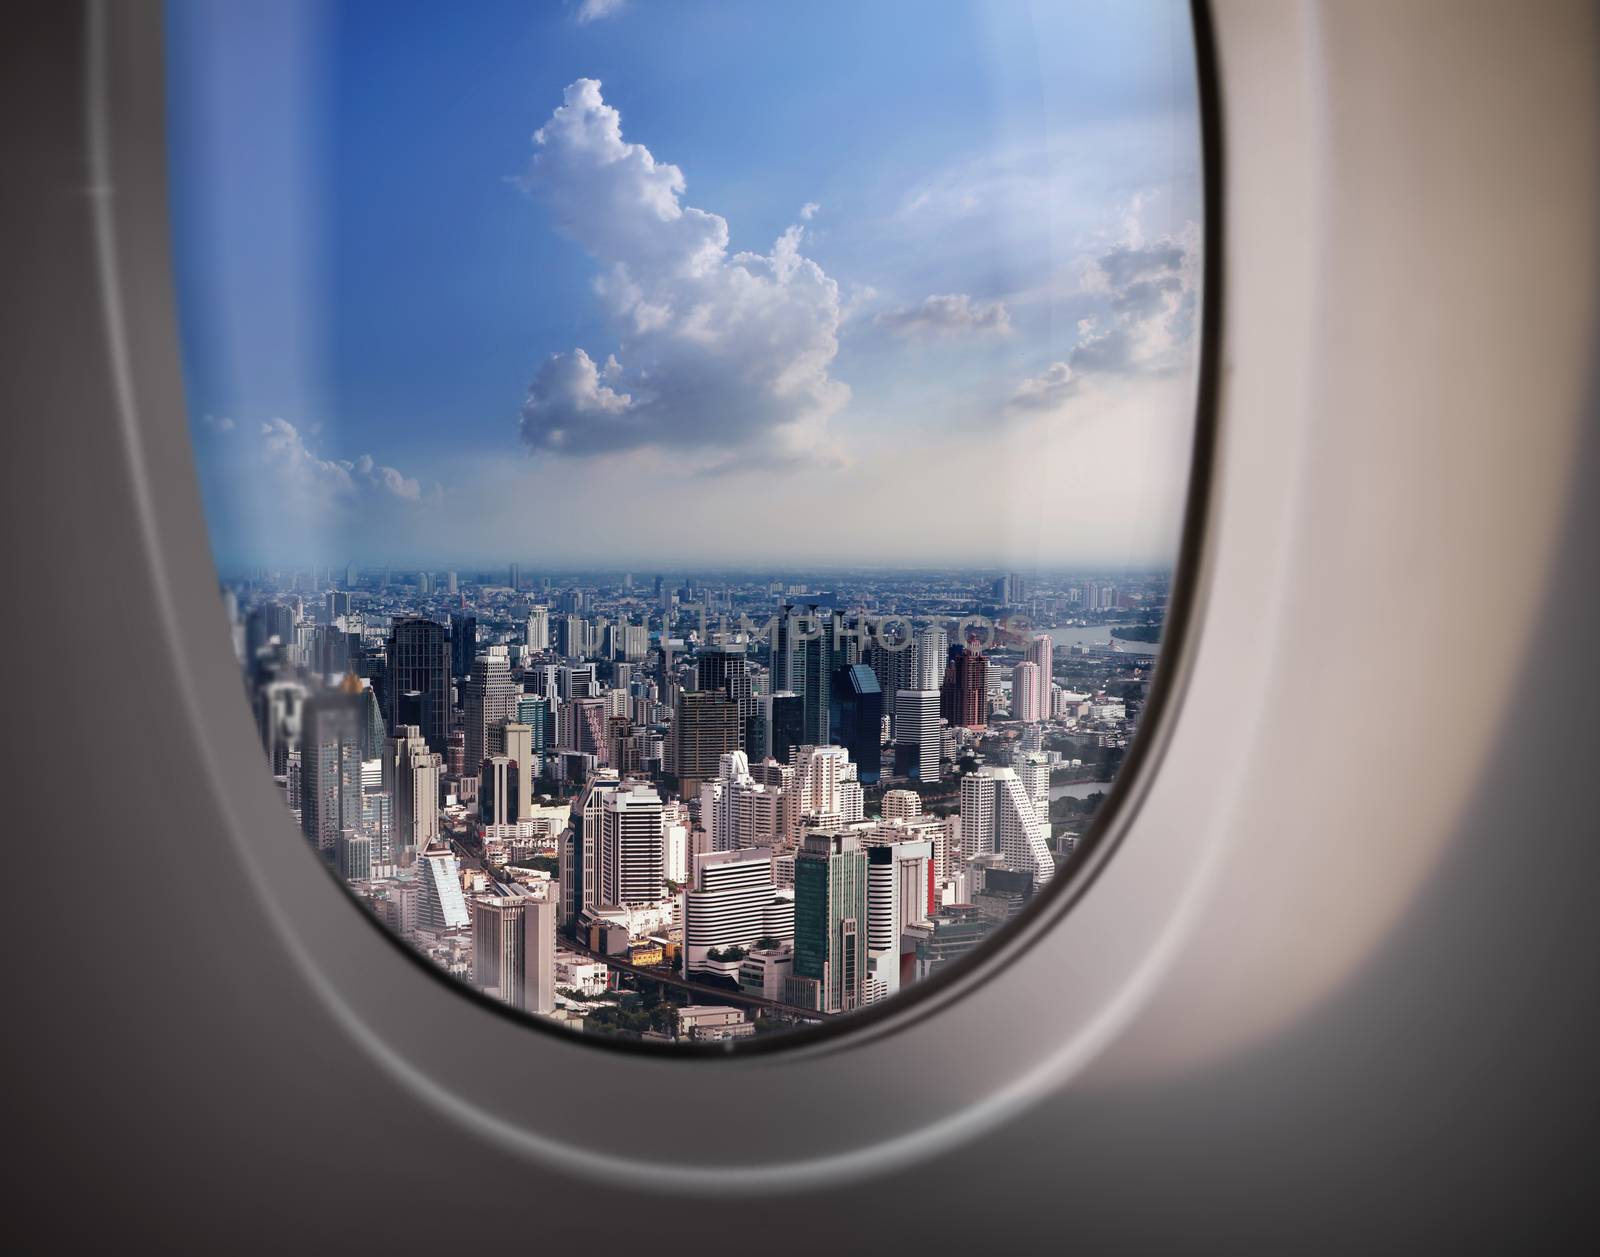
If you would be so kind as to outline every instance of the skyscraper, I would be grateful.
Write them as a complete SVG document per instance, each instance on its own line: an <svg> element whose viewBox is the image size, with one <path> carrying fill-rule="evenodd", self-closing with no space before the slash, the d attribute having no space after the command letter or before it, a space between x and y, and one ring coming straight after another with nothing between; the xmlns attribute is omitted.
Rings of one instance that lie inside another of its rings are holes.
<svg viewBox="0 0 1600 1257"><path fill-rule="evenodd" d="M525 969L524 902L521 896L475 897L471 904L473 940L473 983L488 997L518 1008L523 1007L523 989Z"/></svg>
<svg viewBox="0 0 1600 1257"><path fill-rule="evenodd" d="M464 614L451 614L450 622L451 673L458 680L470 674L477 654L477 621L475 616Z"/></svg>
<svg viewBox="0 0 1600 1257"><path fill-rule="evenodd" d="M302 773L301 824L303 833L330 860L334 857L341 830L360 828L363 818L361 783L364 701L359 691L344 690L315 694L306 700L303 708L301 754Z"/></svg>
<svg viewBox="0 0 1600 1257"><path fill-rule="evenodd" d="M1044 718L1044 712L1040 705L1038 678L1039 674L1038 665L1030 661L1021 661L1013 667L1011 695L1011 715L1013 719L1036 724Z"/></svg>
<svg viewBox="0 0 1600 1257"><path fill-rule="evenodd" d="M704 690L683 692L679 697L672 731L676 747L675 768L683 793L691 795L698 787L698 783L716 777L722 754L740 749L743 733L738 703L724 694Z"/></svg>
<svg viewBox="0 0 1600 1257"><path fill-rule="evenodd" d="M504 646L491 646L480 652L474 660L464 696L465 770L470 774L477 773L485 757L503 752L503 724L512 714L519 691L511 676L508 652Z"/></svg>
<svg viewBox="0 0 1600 1257"><path fill-rule="evenodd" d="M430 751L417 726L401 726L387 745L383 765L383 788L391 800L392 861L408 864L411 852L428 847L437 839L440 780L443 770L442 756Z"/></svg>
<svg viewBox="0 0 1600 1257"><path fill-rule="evenodd" d="M1039 670L1037 679L1039 720L1049 720L1052 714L1053 640L1048 634L1036 634L1030 642L1028 658Z"/></svg>
<svg viewBox="0 0 1600 1257"><path fill-rule="evenodd" d="M683 970L686 976L702 968L711 951L737 947L748 948L766 938L782 941L794 937L794 904L792 898L778 894L770 848L723 851L698 855L694 861L693 886L685 892Z"/></svg>
<svg viewBox="0 0 1600 1257"><path fill-rule="evenodd" d="M987 658L972 646L951 648L941 689L941 714L952 727L983 728L987 722Z"/></svg>
<svg viewBox="0 0 1600 1257"><path fill-rule="evenodd" d="M606 904L641 904L660 900L664 891L664 859L662 801L654 789L645 783L606 792L602 805L602 846L601 871L603 899Z"/></svg>
<svg viewBox="0 0 1600 1257"><path fill-rule="evenodd" d="M391 729L407 724L416 724L430 748L441 754L445 752L449 711L449 680L450 664L449 643L444 625L422 617L409 616L395 620L387 645L387 665L384 680L386 718ZM414 715L414 719L403 719L401 714Z"/></svg>
<svg viewBox="0 0 1600 1257"><path fill-rule="evenodd" d="M701 652L696 661L697 685L700 691L725 695L736 703L739 729L739 749L744 749L745 730L752 707L751 683L748 671L745 647L741 644L712 645Z"/></svg>
<svg viewBox="0 0 1600 1257"><path fill-rule="evenodd" d="M805 743L801 697L792 691L783 690L773 693L766 701L768 712L768 739L771 756L783 764L791 763L794 749Z"/></svg>
<svg viewBox="0 0 1600 1257"><path fill-rule="evenodd" d="M963 854L969 864L983 853L997 851L1004 855L1007 868L1030 875L1035 886L1042 886L1054 873L1054 863L1047 844L1048 826L1041 821L1038 808L1015 769L984 767L962 779L960 799L961 829Z"/></svg>
<svg viewBox="0 0 1600 1257"><path fill-rule="evenodd" d="M785 986L788 1002L830 1013L852 1011L860 1005L867 966L867 858L854 834L808 834L795 858L795 922L793 971Z"/></svg>
<svg viewBox="0 0 1600 1257"><path fill-rule="evenodd" d="M498 827L514 823L522 806L519 796L519 767L506 755L492 755L482 760L478 798L480 822L486 826Z"/></svg>
<svg viewBox="0 0 1600 1257"><path fill-rule="evenodd" d="M883 695L872 667L862 663L841 665L834 673L830 685L830 736L833 743L844 747L857 767L858 781L874 784L880 777Z"/></svg>
<svg viewBox="0 0 1600 1257"><path fill-rule="evenodd" d="M902 690L895 697L896 710L895 727L895 774L919 781L937 781L940 776L941 750L940 695L937 689Z"/></svg>
<svg viewBox="0 0 1600 1257"><path fill-rule="evenodd" d="M417 928L435 934L468 927L471 920L462 889L459 861L447 846L434 846L423 850L417 861Z"/></svg>
<svg viewBox="0 0 1600 1257"><path fill-rule="evenodd" d="M549 608L542 605L534 605L529 608L525 631L525 642L530 652L539 653L549 650Z"/></svg>
<svg viewBox="0 0 1600 1257"><path fill-rule="evenodd" d="M510 819L519 820L531 814L534 784L539 771L534 748L534 730L530 725L516 720L508 720L503 727L504 754L515 765L517 780L517 807Z"/></svg>

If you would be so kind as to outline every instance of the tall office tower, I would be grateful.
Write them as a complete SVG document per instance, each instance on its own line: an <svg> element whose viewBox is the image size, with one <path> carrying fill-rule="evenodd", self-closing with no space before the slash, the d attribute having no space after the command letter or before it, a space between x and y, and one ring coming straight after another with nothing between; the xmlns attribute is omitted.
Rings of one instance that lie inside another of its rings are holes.
<svg viewBox="0 0 1600 1257"><path fill-rule="evenodd" d="M346 828L340 831L335 846L335 863L341 878L346 881L365 881L372 877L372 839L358 829Z"/></svg>
<svg viewBox="0 0 1600 1257"><path fill-rule="evenodd" d="M903 690L895 695L895 774L918 781L927 782L939 780L941 758L940 695L937 689Z"/></svg>
<svg viewBox="0 0 1600 1257"><path fill-rule="evenodd" d="M877 678L870 666L862 663L841 665L834 673L830 685L830 739L832 743L844 747L857 767L858 781L874 784L881 777L883 697Z"/></svg>
<svg viewBox="0 0 1600 1257"><path fill-rule="evenodd" d="M848 1012L860 1006L867 967L867 858L855 834L808 834L794 860L795 919L793 972L785 984L787 1002L829 1013Z"/></svg>
<svg viewBox="0 0 1600 1257"><path fill-rule="evenodd" d="M1011 715L1013 719L1032 724L1039 723L1044 717L1044 710L1040 704L1038 680L1039 672L1038 666L1030 661L1021 661L1013 667L1011 697Z"/></svg>
<svg viewBox="0 0 1600 1257"><path fill-rule="evenodd" d="M608 763L609 752L605 700L598 698L578 698L562 706L560 711L561 729L560 745L562 750L594 755L598 764Z"/></svg>
<svg viewBox="0 0 1600 1257"><path fill-rule="evenodd" d="M773 685L775 691L792 691L800 697L802 742L817 745L827 743L829 710L827 660L829 651L824 641L825 621L832 617L821 615L813 605L804 610L786 603L781 609L775 625L772 652Z"/></svg>
<svg viewBox="0 0 1600 1257"><path fill-rule="evenodd" d="M510 817L512 821L522 820L532 814L534 787L539 767L535 752L535 735L531 725L513 719L505 722L502 739L506 756L516 767L516 789L517 807ZM522 706L519 698L517 706Z"/></svg>
<svg viewBox="0 0 1600 1257"><path fill-rule="evenodd" d="M435 845L422 850L417 861L417 929L435 934L468 927L471 921L462 888L459 861L447 846Z"/></svg>
<svg viewBox="0 0 1600 1257"><path fill-rule="evenodd" d="M362 820L361 777L364 703L359 691L342 690L316 694L307 699L303 707L301 755L302 771L301 826L304 833L329 859L333 859L340 830L359 827Z"/></svg>
<svg viewBox="0 0 1600 1257"><path fill-rule="evenodd" d="M556 930L559 890L553 883L543 882L523 887L523 945L524 975L522 1008L531 1013L548 1014L555 1009L555 972Z"/></svg>
<svg viewBox="0 0 1600 1257"><path fill-rule="evenodd" d="M722 755L730 751L739 750L743 732L737 702L723 694L707 691L688 691L679 696L672 732L675 744L675 771L680 781L680 790L687 796L697 789L699 783L716 777Z"/></svg>
<svg viewBox="0 0 1600 1257"><path fill-rule="evenodd" d="M352 590L355 589L358 583L358 571L355 562L352 561L346 564L345 575L345 587Z"/></svg>
<svg viewBox="0 0 1600 1257"><path fill-rule="evenodd" d="M482 760L478 798L480 822L485 826L504 826L514 823L522 806L519 796L519 766L506 755L492 755Z"/></svg>
<svg viewBox="0 0 1600 1257"><path fill-rule="evenodd" d="M459 593L459 577L456 571L452 570L447 572L446 577L446 590L449 595L454 596Z"/></svg>
<svg viewBox="0 0 1600 1257"><path fill-rule="evenodd" d="M550 620L548 607L541 605L534 605L529 607L525 628L525 643L530 653L540 653L549 649Z"/></svg>
<svg viewBox="0 0 1600 1257"><path fill-rule="evenodd" d="M432 592L432 578L430 574L426 572L419 572L416 579L419 596L424 597L430 596Z"/></svg>
<svg viewBox="0 0 1600 1257"><path fill-rule="evenodd" d="M863 992L864 1002L876 1002L898 991L902 980L902 934L908 927L926 922L933 898L933 846L929 840L891 836L887 842L878 834L866 848L868 860L868 983Z"/></svg>
<svg viewBox="0 0 1600 1257"><path fill-rule="evenodd" d="M636 624L626 622L621 625L620 641L622 658L629 663L638 663L645 660L649 653L649 632L648 625L644 623Z"/></svg>
<svg viewBox="0 0 1600 1257"><path fill-rule="evenodd" d="M256 689L254 702L258 730L273 776L282 776L286 773L290 752L300 745L303 708L308 692L303 683L287 680L272 680Z"/></svg>
<svg viewBox="0 0 1600 1257"><path fill-rule="evenodd" d="M604 801L608 794L621 788L620 780L613 771L596 772L572 803L567 839L559 849L559 873L562 884L562 921L566 922L601 903L602 819Z"/></svg>
<svg viewBox="0 0 1600 1257"><path fill-rule="evenodd" d="M473 664L478 652L477 643L477 621L475 615L451 614L450 620L451 674L458 681L473 672Z"/></svg>
<svg viewBox="0 0 1600 1257"><path fill-rule="evenodd" d="M922 815L922 804L920 796L915 791L903 789L892 789L885 792L882 799L882 815L885 820L909 820Z"/></svg>
<svg viewBox="0 0 1600 1257"><path fill-rule="evenodd" d="M253 661L259 652L274 639L286 645L294 641L295 616L291 607L278 603L266 603L251 608L246 618L246 658Z"/></svg>
<svg viewBox="0 0 1600 1257"><path fill-rule="evenodd" d="M438 839L440 782L443 771L442 757L429 749L417 726L401 726L388 744L383 761L383 789L391 801L391 862L408 863L411 852L426 848Z"/></svg>
<svg viewBox="0 0 1600 1257"><path fill-rule="evenodd" d="M338 621L349 618L352 613L352 600L350 592L338 591L334 590L327 593L325 603L325 620L328 625L335 625Z"/></svg>
<svg viewBox="0 0 1600 1257"><path fill-rule="evenodd" d="M392 801L383 784L383 757L381 750L378 756L363 759L361 764L362 834L370 839L369 860L392 864L391 848L392 840Z"/></svg>
<svg viewBox="0 0 1600 1257"><path fill-rule="evenodd" d="M593 626L578 614L565 614L557 617L555 623L555 650L564 658L575 660L597 653L595 648Z"/></svg>
<svg viewBox="0 0 1600 1257"><path fill-rule="evenodd" d="M665 860L663 837L663 803L655 789L646 784L634 784L608 792L604 797L601 813L601 872L603 901L608 904L635 905L653 902L662 898L664 892Z"/></svg>
<svg viewBox="0 0 1600 1257"><path fill-rule="evenodd" d="M1039 670L1037 681L1040 720L1050 719L1052 713L1053 652L1054 642L1048 634L1036 634L1029 643L1028 658Z"/></svg>
<svg viewBox="0 0 1600 1257"><path fill-rule="evenodd" d="M833 746L801 746L795 757L793 782L784 794L784 838L789 843L798 843L805 829L832 829L862 821L864 812L863 792L856 775L856 769L844 748Z"/></svg>
<svg viewBox="0 0 1600 1257"><path fill-rule="evenodd" d="M875 634L864 654L864 661L872 668L882 694L888 696L896 694L899 690L916 688L916 640L906 625L903 634L888 640ZM893 713L891 709L891 734Z"/></svg>
<svg viewBox="0 0 1600 1257"><path fill-rule="evenodd" d="M476 774L488 755L503 753L503 724L513 713L519 690L511 675L508 651L505 646L490 646L479 652L472 664L471 675L466 684L464 697L465 771Z"/></svg>
<svg viewBox="0 0 1600 1257"><path fill-rule="evenodd" d="M1007 868L1030 875L1035 887L1042 886L1054 873L1054 864L1047 843L1047 826L1041 822L1038 808L1015 769L985 767L963 777L961 789L961 823L963 852L969 864L986 851L998 851L1005 856Z"/></svg>
<svg viewBox="0 0 1600 1257"><path fill-rule="evenodd" d="M551 699L561 698L561 666L556 664L535 664L524 668L523 679L525 692Z"/></svg>
<svg viewBox="0 0 1600 1257"><path fill-rule="evenodd" d="M801 697L792 691L782 690L774 693L766 700L768 732L768 754L783 764L791 764L794 750L805 743L803 723L803 707Z"/></svg>
<svg viewBox="0 0 1600 1257"><path fill-rule="evenodd" d="M552 700L543 696L532 694L523 694L516 699L514 713L516 722L529 727L531 738L532 766L535 776L543 775L546 754L557 744L557 729Z"/></svg>
<svg viewBox="0 0 1600 1257"><path fill-rule="evenodd" d="M965 648L952 647L941 688L941 715L953 727L983 729L987 722L987 658L970 645Z"/></svg>
<svg viewBox="0 0 1600 1257"><path fill-rule="evenodd" d="M557 695L564 700L595 697L599 694L599 686L595 664L567 664L559 665L557 671Z"/></svg>
<svg viewBox="0 0 1600 1257"><path fill-rule="evenodd" d="M524 900L521 896L474 897L471 904L473 943L473 982L487 997L522 1009L525 968Z"/></svg>
<svg viewBox="0 0 1600 1257"><path fill-rule="evenodd" d="M782 825L782 793L755 780L750 771L748 760L743 752L734 751L722 755L716 779L701 785L701 822L709 837L711 851L726 851L742 848L771 847L780 840Z"/></svg>
<svg viewBox="0 0 1600 1257"><path fill-rule="evenodd" d="M512 591L518 591L521 587L521 580L520 565L517 563L510 563L508 569L508 584Z"/></svg>
<svg viewBox="0 0 1600 1257"><path fill-rule="evenodd" d="M731 850L694 856L693 885L684 894L684 933L683 972L685 976L704 969L710 952L736 947L749 948L766 939L778 941L793 939L794 907L792 898L778 893L770 848Z"/></svg>
<svg viewBox="0 0 1600 1257"><path fill-rule="evenodd" d="M741 644L711 645L701 652L696 662L697 686L700 691L722 694L733 700L738 707L739 747L745 750L745 730L754 705L745 645Z"/></svg>
<svg viewBox="0 0 1600 1257"><path fill-rule="evenodd" d="M444 625L425 618L410 616L395 620L387 644L387 664L384 679L387 723L392 731L403 725L416 724L431 749L442 754L446 749L449 709L449 683L450 663L449 642ZM402 719L402 712L410 707L416 711L413 719Z"/></svg>

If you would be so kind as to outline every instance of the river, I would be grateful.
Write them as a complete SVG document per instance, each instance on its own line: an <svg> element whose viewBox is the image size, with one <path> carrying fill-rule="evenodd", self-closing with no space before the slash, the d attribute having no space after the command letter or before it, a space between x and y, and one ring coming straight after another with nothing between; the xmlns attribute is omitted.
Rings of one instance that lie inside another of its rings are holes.
<svg viewBox="0 0 1600 1257"><path fill-rule="evenodd" d="M1109 792L1113 783L1109 781L1097 781L1060 784L1051 784L1049 797L1052 802L1061 798L1083 799L1093 794Z"/></svg>
<svg viewBox="0 0 1600 1257"><path fill-rule="evenodd" d="M1111 626L1101 625L1086 627L1059 627L1046 630L1059 650L1077 644L1105 646L1113 640L1111 636ZM1136 653L1159 654L1162 644L1129 641L1115 638L1123 650Z"/></svg>

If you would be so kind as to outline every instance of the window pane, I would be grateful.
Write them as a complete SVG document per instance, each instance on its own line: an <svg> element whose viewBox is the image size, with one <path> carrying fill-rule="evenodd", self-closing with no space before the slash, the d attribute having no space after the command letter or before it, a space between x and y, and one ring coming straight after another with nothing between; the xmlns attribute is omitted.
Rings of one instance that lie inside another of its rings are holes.
<svg viewBox="0 0 1600 1257"><path fill-rule="evenodd" d="M168 7L171 179L187 382L196 456L219 575L268 764L311 852L404 942L489 998L590 1034L681 1044L783 1034L880 1004L960 960L1050 891L1113 785L1157 663L1192 442L1201 184L1191 33L1182 3L1033 6L943 2L782 5L586 0L571 5L173 2Z"/></svg>

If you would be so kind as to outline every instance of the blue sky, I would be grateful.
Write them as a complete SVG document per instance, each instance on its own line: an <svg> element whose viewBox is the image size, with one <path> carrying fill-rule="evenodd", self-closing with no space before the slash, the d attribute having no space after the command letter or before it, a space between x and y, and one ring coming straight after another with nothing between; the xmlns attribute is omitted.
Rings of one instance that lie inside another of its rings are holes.
<svg viewBox="0 0 1600 1257"><path fill-rule="evenodd" d="M270 6L172 0L168 40L173 213L187 380L203 492L219 557L228 562L775 562L834 557L867 561L1154 562L1172 552L1188 440L1199 182L1187 9L1180 3L666 3L283 3Z"/></svg>

